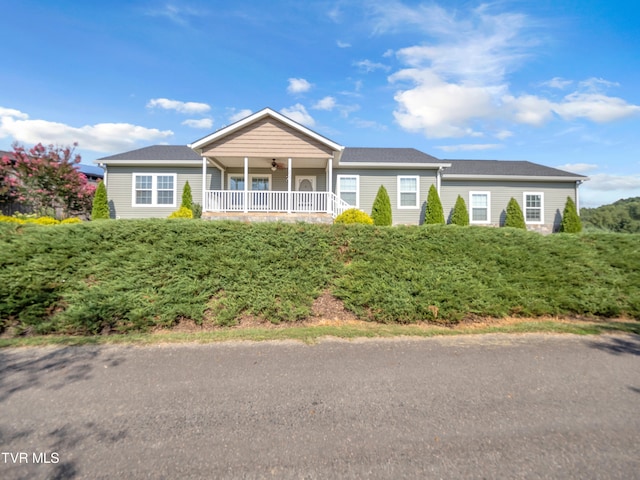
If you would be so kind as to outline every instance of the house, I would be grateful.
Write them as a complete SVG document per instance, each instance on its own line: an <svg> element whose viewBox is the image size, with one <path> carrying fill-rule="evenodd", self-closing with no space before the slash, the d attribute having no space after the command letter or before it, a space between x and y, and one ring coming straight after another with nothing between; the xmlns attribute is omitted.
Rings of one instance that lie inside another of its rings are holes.
<svg viewBox="0 0 640 480"><path fill-rule="evenodd" d="M370 212L379 187L384 184L391 199L394 224L419 224L423 218L427 193L431 185L435 185L440 194L446 218L450 215L458 195L462 195L468 206L471 224L499 226L504 223L506 206L511 197L516 198L522 207L528 228L548 232L558 230L566 198L571 197L578 205L578 187L587 177L525 161L443 160L411 148L357 148L345 147L270 109L266 108L188 145L155 145L98 159L97 163L105 169L105 181L113 218L166 217L179 207L181 193L186 181L190 183L194 202L202 204L203 216L215 219L221 218L329 221L346 209L354 207Z"/></svg>

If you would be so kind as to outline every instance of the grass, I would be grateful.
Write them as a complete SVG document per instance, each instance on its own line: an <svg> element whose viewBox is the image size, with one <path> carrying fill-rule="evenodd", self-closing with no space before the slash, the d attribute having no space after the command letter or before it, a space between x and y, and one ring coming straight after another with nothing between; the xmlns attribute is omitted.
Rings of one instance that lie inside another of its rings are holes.
<svg viewBox="0 0 640 480"><path fill-rule="evenodd" d="M0 224L0 331L7 341L35 341L24 335L63 336L71 336L67 341L114 342L124 333L125 342L158 328L171 328L183 319L219 326L232 326L248 316L276 324L293 324L286 332L253 330L252 339L275 338L279 335L299 335L300 339L329 335L385 336L411 332L411 324L426 321L448 327L478 317L528 317L581 316L597 320L622 317L640 319L640 236L625 234L540 235L515 229L447 226L389 227L265 223L211 222L180 220L134 220L51 226ZM327 290L343 302L345 308L361 319L376 323L341 327L337 333L324 333L320 326L296 326L312 314L314 300ZM205 337L238 339L246 333L231 329L199 334ZM521 325L500 328L527 328ZM536 322L538 330L545 322Z"/></svg>

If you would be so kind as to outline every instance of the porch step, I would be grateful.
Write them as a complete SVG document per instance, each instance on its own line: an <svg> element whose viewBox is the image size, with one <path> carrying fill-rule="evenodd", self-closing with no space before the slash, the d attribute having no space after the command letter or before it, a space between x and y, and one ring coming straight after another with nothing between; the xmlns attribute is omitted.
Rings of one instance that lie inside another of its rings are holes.
<svg viewBox="0 0 640 480"><path fill-rule="evenodd" d="M298 222L317 223L324 223L329 224L333 223L333 219L331 215L324 213L313 213L309 214L293 213L289 214L285 213L263 212L265 213L253 212L246 213L240 212L202 212L202 219L207 220L228 220L248 222L275 222L294 223Z"/></svg>

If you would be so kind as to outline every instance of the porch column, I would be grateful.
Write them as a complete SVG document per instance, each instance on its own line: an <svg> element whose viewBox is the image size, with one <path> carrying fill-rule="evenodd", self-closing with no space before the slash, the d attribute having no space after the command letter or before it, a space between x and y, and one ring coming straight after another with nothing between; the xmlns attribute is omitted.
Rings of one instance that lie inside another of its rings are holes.
<svg viewBox="0 0 640 480"><path fill-rule="evenodd" d="M248 157L244 157L244 213L248 213L248 177L249 179L248 172Z"/></svg>
<svg viewBox="0 0 640 480"><path fill-rule="evenodd" d="M288 169L287 182L288 194L287 198L288 208L287 212L292 214L292 159L288 157Z"/></svg>
<svg viewBox="0 0 640 480"><path fill-rule="evenodd" d="M202 207L203 211L207 211L208 210L206 190L206 180L207 166L207 162L206 157L203 156L202 159Z"/></svg>
<svg viewBox="0 0 640 480"><path fill-rule="evenodd" d="M328 158L327 169L328 174L327 183L327 201L326 199L327 205L327 214L333 214L333 208L332 203L330 200L333 189L332 178L332 164L333 158Z"/></svg>

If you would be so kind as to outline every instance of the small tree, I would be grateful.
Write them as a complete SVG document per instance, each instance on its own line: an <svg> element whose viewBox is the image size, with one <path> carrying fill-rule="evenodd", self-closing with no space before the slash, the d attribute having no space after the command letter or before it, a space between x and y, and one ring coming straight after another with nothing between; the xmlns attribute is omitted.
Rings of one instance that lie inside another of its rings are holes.
<svg viewBox="0 0 640 480"><path fill-rule="evenodd" d="M371 216L375 225L382 226L388 226L392 225L392 212L390 200L388 193L385 187L381 185L378 191L373 204Z"/></svg>
<svg viewBox="0 0 640 480"><path fill-rule="evenodd" d="M579 233L582 229L582 225L581 220L577 212L575 203L571 197L567 197L567 199L563 213L560 229L561 232L570 233Z"/></svg>
<svg viewBox="0 0 640 480"><path fill-rule="evenodd" d="M186 182L183 189L182 195L182 199L180 207L183 208L183 207L188 209L191 210L193 209L193 200L192 195L191 188L188 181L186 181Z"/></svg>
<svg viewBox="0 0 640 480"><path fill-rule="evenodd" d="M444 224L445 222L444 214L443 209L440 198L435 185L431 185L428 193L427 200L426 210L425 215L425 224Z"/></svg>
<svg viewBox="0 0 640 480"><path fill-rule="evenodd" d="M521 208L517 201L512 197L508 203L506 211L506 215L504 227L508 227L526 229L525 219Z"/></svg>
<svg viewBox="0 0 640 480"><path fill-rule="evenodd" d="M108 201L106 189L104 182L100 181L96 190L93 200L93 204L91 214L91 220L110 219L110 210L108 205Z"/></svg>
<svg viewBox="0 0 640 480"><path fill-rule="evenodd" d="M465 226L469 225L469 215L466 203L462 197L463 196L458 195L451 218L451 224L461 226Z"/></svg>

